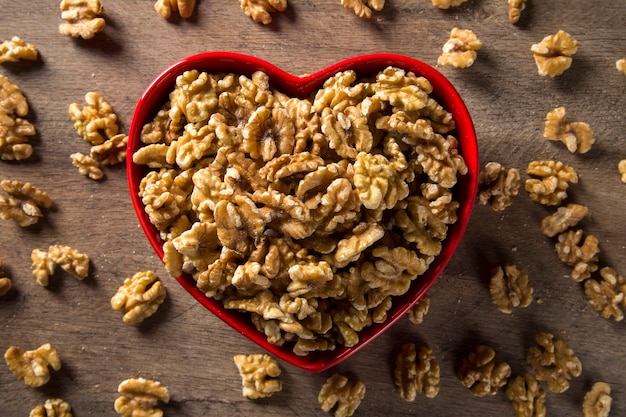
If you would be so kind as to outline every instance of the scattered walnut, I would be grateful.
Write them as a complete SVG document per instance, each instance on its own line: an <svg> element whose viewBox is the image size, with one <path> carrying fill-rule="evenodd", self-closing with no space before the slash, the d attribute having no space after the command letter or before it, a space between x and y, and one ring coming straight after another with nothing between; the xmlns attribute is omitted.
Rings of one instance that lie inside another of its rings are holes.
<svg viewBox="0 0 626 417"><path fill-rule="evenodd" d="M445 66L450 65L456 68L466 68L471 66L475 62L477 55L476 51L480 49L482 44L473 31L465 29L460 29L455 27L451 30L450 39L446 42L442 48L442 53L439 57L437 63Z"/></svg>
<svg viewBox="0 0 626 417"><path fill-rule="evenodd" d="M159 417L163 416L162 410L157 407L158 402L168 403L170 398L169 390L159 382L142 378L131 378L120 383L118 387L118 392L124 394L116 399L114 405L115 410L121 417L133 417L137 416L146 417Z"/></svg>
<svg viewBox="0 0 626 417"><path fill-rule="evenodd" d="M622 59L620 59L616 61L616 68L619 72L620 71L626 75L626 58Z"/></svg>
<svg viewBox="0 0 626 417"><path fill-rule="evenodd" d="M558 107L551 111L546 115L544 135L547 139L560 141L566 145L568 150L572 153L585 153L589 151L595 141L594 135L588 124L583 122L567 122L566 117L566 111L565 107Z"/></svg>
<svg viewBox="0 0 626 417"><path fill-rule="evenodd" d="M126 157L128 138L127 134L118 134L111 137L101 144L92 146L90 150L90 157L98 161L104 165L114 165L123 162Z"/></svg>
<svg viewBox="0 0 626 417"><path fill-rule="evenodd" d="M515 265L507 263L504 267L495 267L492 271L489 288L489 293L492 301L502 313L512 314L514 307L527 307L532 301L533 288L529 286L528 277L526 273Z"/></svg>
<svg viewBox="0 0 626 417"><path fill-rule="evenodd" d="M484 345L478 345L463 359L461 364L457 371L457 375L462 384L470 389L473 394L480 397L487 395L495 395L500 387L506 385L508 377L511 375L511 367L505 362L497 363L495 351L491 347Z"/></svg>
<svg viewBox="0 0 626 417"><path fill-rule="evenodd" d="M569 230L558 235L558 241L555 246L558 255L561 261L573 267L571 278L577 282L581 282L589 278L592 272L598 271L598 255L600 251L598 239L593 235L587 235L582 243L583 229L576 230L578 231Z"/></svg>
<svg viewBox="0 0 626 417"><path fill-rule="evenodd" d="M517 23L519 20L522 12L525 8L526 0L508 0L509 9L508 14L508 18L509 22L513 23Z"/></svg>
<svg viewBox="0 0 626 417"><path fill-rule="evenodd" d="M192 16L196 4L196 0L157 0L154 6L156 11L164 18L166 19L170 18L172 12L178 12L181 18L188 18Z"/></svg>
<svg viewBox="0 0 626 417"><path fill-rule="evenodd" d="M0 183L0 188L5 191L8 197L0 196L0 218L7 220L14 220L22 227L26 227L37 223L43 215L41 208L50 208L52 203L47 193L38 189L30 183L26 183L16 180L2 180Z"/></svg>
<svg viewBox="0 0 626 417"><path fill-rule="evenodd" d="M414 343L405 343L396 356L394 374L394 382L399 391L400 395L407 401L414 401L417 393L422 391L429 398L435 398L439 391L440 373L440 369L438 364L431 349L424 346L420 347L418 354Z"/></svg>
<svg viewBox="0 0 626 417"><path fill-rule="evenodd" d="M363 18L370 19L372 15L372 11L380 11L384 8L385 0L341 0L341 4L347 9L352 10L358 17Z"/></svg>
<svg viewBox="0 0 626 417"><path fill-rule="evenodd" d="M621 176L621 181L624 183L626 183L626 159L622 159L618 164L618 170Z"/></svg>
<svg viewBox="0 0 626 417"><path fill-rule="evenodd" d="M12 373L19 379L24 381L25 384L31 387L39 387L45 384L49 381L51 376L49 367L58 372L61 367L61 362L58 356L56 349L49 344L45 344L32 351L24 351L17 347L12 346L6 351L4 356L7 364Z"/></svg>
<svg viewBox="0 0 626 417"><path fill-rule="evenodd" d="M28 102L17 85L13 84L7 77L0 75L0 160L24 160L31 156L33 152L33 148L28 142L28 136L33 136L36 132L35 127L29 122L23 118L28 114L29 110Z"/></svg>
<svg viewBox="0 0 626 417"><path fill-rule="evenodd" d="M70 155L73 165L78 168L79 172L84 175L94 180L99 180L103 178L104 174L97 161L92 158L91 157L77 152Z"/></svg>
<svg viewBox="0 0 626 417"><path fill-rule="evenodd" d="M430 304L430 297L426 294L421 297L419 301L416 303L408 310L407 315L410 321L415 324L421 324L429 310Z"/></svg>
<svg viewBox="0 0 626 417"><path fill-rule="evenodd" d="M249 355L235 355L234 360L242 379L242 384L243 396L250 399L255 399L271 397L282 389L281 383L279 379L281 371L276 361L270 356L266 354L253 354Z"/></svg>
<svg viewBox="0 0 626 417"><path fill-rule="evenodd" d="M275 345L293 344L294 353L306 355L313 349L328 350L340 345L351 346L358 343L360 330L385 320L395 296L403 294L440 252L450 224L456 222L458 205L452 189L468 168L458 151L458 141L448 133L456 126L450 114L431 98L432 86L425 78L391 66L371 78L359 80L353 71L339 72L308 98L289 98L270 86L268 76L260 71L249 76L188 71L179 76L169 100L143 128L143 146L133 156L133 161L153 167L141 180L139 193L149 218L164 240L164 263L172 276L189 273L203 293L220 301L227 308L248 312L254 325Z"/></svg>
<svg viewBox="0 0 626 417"><path fill-rule="evenodd" d="M567 190L569 187L569 183L578 183L578 176L575 170L570 166L566 165L559 161L545 160L547 161L534 161L530 162L526 171L530 176L539 178L530 178L525 181L525 190L528 192L531 199L545 205L559 205L567 196Z"/></svg>
<svg viewBox="0 0 626 417"><path fill-rule="evenodd" d="M0 272L0 297L1 297L7 294L10 289L11 289L12 285L10 278L6 277L3 271L1 269ZM0 268L2 265L2 260L0 257Z"/></svg>
<svg viewBox="0 0 626 417"><path fill-rule="evenodd" d="M47 286L49 282L49 276L53 275L57 265L61 266L63 269L79 280L83 280L88 276L90 260L88 256L66 245L51 245L46 253L38 249L34 249L31 254L32 266L32 272L40 285Z"/></svg>
<svg viewBox="0 0 626 417"><path fill-rule="evenodd" d="M318 400L323 410L328 412L336 406L334 413L334 417L349 417L355 412L364 396L366 389L364 384L359 381L353 381L340 374L336 373L330 377L322 387L318 396Z"/></svg>
<svg viewBox="0 0 626 417"><path fill-rule="evenodd" d="M517 195L521 184L519 172L516 168L511 168L507 171L502 165L496 162L488 162L479 175L479 192L478 196L480 204L485 205L490 203L494 210L500 211L511 205L511 197Z"/></svg>
<svg viewBox="0 0 626 417"><path fill-rule="evenodd" d="M604 382L596 382L586 394L583 400L583 404L582 406L584 417L608 417L612 404L611 389L610 385Z"/></svg>
<svg viewBox="0 0 626 417"><path fill-rule="evenodd" d="M47 399L44 404L45 405L40 405L31 411L29 417L73 417L70 404L63 400L58 398L52 399Z"/></svg>
<svg viewBox="0 0 626 417"><path fill-rule="evenodd" d="M247 16L256 22L268 25L273 21L270 13L277 12L282 12L286 10L287 6L287 0L241 0L241 8Z"/></svg>
<svg viewBox="0 0 626 417"><path fill-rule="evenodd" d="M539 43L532 45L531 49L540 75L552 77L559 76L571 66L572 58L576 51L579 43L575 40L566 32L560 30L555 34L547 36Z"/></svg>
<svg viewBox="0 0 626 417"><path fill-rule="evenodd" d="M93 145L101 145L108 139L110 139L117 135L119 129L117 120L117 116L110 105L99 93L93 92L88 92L85 96L86 105L81 109L77 103L70 104L68 112L71 118L77 131L85 140Z"/></svg>
<svg viewBox="0 0 626 417"><path fill-rule="evenodd" d="M558 339L555 340L552 334L542 332L537 335L535 340L538 346L530 346L527 353L527 361L534 371L536 375L537 380L547 383L548 389L556 393L561 393L565 391L569 388L569 380L580 375L582 371L582 366L579 360L574 354L565 341Z"/></svg>
<svg viewBox="0 0 626 417"><path fill-rule="evenodd" d="M546 407L545 405L546 393L533 375L527 373L523 376L518 376L508 382L505 392L506 396L512 403L515 411L516 417L546 417Z"/></svg>
<svg viewBox="0 0 626 417"><path fill-rule="evenodd" d="M38 56L38 51L34 45L25 42L20 38L15 36L10 40L5 41L0 44L0 63L7 62L16 62L22 59L27 60L37 60Z"/></svg>
<svg viewBox="0 0 626 417"><path fill-rule="evenodd" d="M623 308L626 308L626 280L613 269L609 267L604 267L600 269L601 280L589 279L585 281L584 286L586 296L589 302L596 311L600 312L604 318L614 317L615 321L619 321L623 320L624 316Z"/></svg>
<svg viewBox="0 0 626 417"><path fill-rule="evenodd" d="M432 5L441 9L447 9L451 7L455 7L460 5L466 2L468 0L432 0Z"/></svg>
<svg viewBox="0 0 626 417"><path fill-rule="evenodd" d="M111 305L114 310L118 310L123 309L124 314L123 321L129 324L135 324L139 323L156 312L160 304L162 304L166 296L166 291L155 273L151 271L137 272L133 277L125 279L125 280L111 300Z"/></svg>
<svg viewBox="0 0 626 417"><path fill-rule="evenodd" d="M94 37L96 33L101 32L104 28L106 23L104 19L99 16L103 13L103 8L99 0L62 0L60 6L62 12L61 16L66 22L60 24L59 28L59 32L65 36L78 37L85 39L89 39Z"/></svg>
<svg viewBox="0 0 626 417"><path fill-rule="evenodd" d="M566 206L559 207L555 213L547 216L542 220L541 227L543 234L549 237L554 237L579 223L588 213L588 208L583 205L571 203Z"/></svg>

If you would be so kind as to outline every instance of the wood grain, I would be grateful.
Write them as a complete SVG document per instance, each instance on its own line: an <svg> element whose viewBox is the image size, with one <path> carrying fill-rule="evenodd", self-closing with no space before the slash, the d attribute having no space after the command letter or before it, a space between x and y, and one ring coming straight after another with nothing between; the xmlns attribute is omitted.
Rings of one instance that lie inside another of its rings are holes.
<svg viewBox="0 0 626 417"><path fill-rule="evenodd" d="M140 229L129 200L124 168L106 169L106 179L98 184L77 174L68 155L89 148L76 133L66 111L69 103L80 102L87 91L100 91L118 114L122 129L127 132L135 103L148 82L174 61L200 51L227 50L258 56L296 75L313 72L341 59L368 52L402 53L435 65L440 49L454 26L475 30L484 45L474 66L465 70L439 68L462 94L474 120L479 139L481 162L496 161L524 172L530 160L555 158L575 167L581 182L571 187L569 200L589 206L590 215L580 226L600 239L601 263L626 274L626 216L623 209L626 186L621 183L616 164L625 157L626 77L615 69L615 60L626 57L626 1L580 0L529 1L518 25L509 24L505 0L470 0L461 7L445 11L434 8L428 0L388 0L384 10L369 21L359 19L337 1L290 0L287 12L275 14L271 26L258 25L245 16L236 1L199 0L193 18L163 20L153 9L153 1L103 1L107 28L92 40L69 39L59 34L60 12L57 2L35 0L27 2L3 2L0 17L0 39L18 36L40 48L40 60L2 65L0 72L22 88L32 109L28 117L37 127L34 159L20 163L0 162L0 177L28 181L48 192L55 203L41 224L24 230L11 222L0 221L0 254L3 271L12 277L14 289L0 301L0 351L14 345L30 350L50 341L59 351L64 365L47 386L34 390L16 379L3 364L0 368L0 415L23 416L48 397L62 397L72 404L75 416L113 416L118 383L130 377L156 378L171 389L172 401L162 408L168 416L240 415L325 416L316 399L321 385L335 371L363 380L368 392L355 415L514 416L513 409L502 391L493 397L476 398L460 384L454 372L458 359L476 343L490 344L518 375L529 371L524 355L538 331L548 331L566 340L583 363L583 373L564 394L547 394L548 416L582 415L581 400L594 381L606 381L613 387L613 416L626 415L626 388L624 384L625 324L603 319L587 303L581 285L566 277L570 270L557 259L552 241L540 234L540 221L552 211L531 201L523 190L503 213L477 205L467 233L451 263L431 291L431 311L419 327L404 319L349 360L324 373L309 373L283 363L283 391L270 399L252 402L241 397L241 383L232 355L261 350L202 308L168 276ZM441 391L434 400L420 395L413 403L402 400L393 387L391 359L396 349L406 340L431 346L441 366ZM125 278L144 268L156 270L166 284L169 297L157 314L139 326L127 326L110 306L110 299ZM515 262L528 272L536 300L527 308L506 316L495 309L488 296L486 270L505 261ZM91 255L92 274L83 283L59 272L48 289L38 286L31 274L30 254L33 249L64 243ZM571 68L563 76L551 80L538 76L529 46L562 28L581 43ZM544 115L555 106L566 106L572 120L588 122L598 138L591 152L573 156L560 144L542 139Z"/></svg>

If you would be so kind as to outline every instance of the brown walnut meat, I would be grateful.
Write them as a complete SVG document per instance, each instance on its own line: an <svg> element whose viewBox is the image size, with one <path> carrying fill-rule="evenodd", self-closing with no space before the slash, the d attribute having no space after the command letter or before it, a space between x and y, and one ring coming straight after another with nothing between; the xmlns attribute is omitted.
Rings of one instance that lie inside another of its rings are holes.
<svg viewBox="0 0 626 417"><path fill-rule="evenodd" d="M491 347L484 345L478 345L463 359L461 364L457 370L457 376L463 385L469 388L472 393L476 396L495 395L501 386L506 385L508 377L511 375L511 367L505 362L497 363L495 351Z"/></svg>
<svg viewBox="0 0 626 417"><path fill-rule="evenodd" d="M197 0L157 0L154 6L155 10L164 18L169 19L173 12L178 12L181 18L188 18L192 16L195 6Z"/></svg>
<svg viewBox="0 0 626 417"><path fill-rule="evenodd" d="M118 387L118 392L124 394L116 399L114 405L115 410L121 417L133 417L137 416L146 417L163 417L163 411L157 407L159 402L168 403L170 398L169 390L159 382L142 378L131 378L121 382Z"/></svg>
<svg viewBox="0 0 626 417"><path fill-rule="evenodd" d="M585 294L589 302L595 310L599 312L606 319L613 317L615 321L621 321L624 317L623 309L626 309L626 280L613 269L609 267L603 267L600 271L601 280L591 279L586 280L584 286Z"/></svg>
<svg viewBox="0 0 626 417"><path fill-rule="evenodd" d="M118 125L117 116L110 105L99 93L93 92L87 92L84 98L86 105L82 108L76 103L70 104L68 111L70 116L79 135L92 145L101 145L107 140L117 135L119 129Z"/></svg>
<svg viewBox="0 0 626 417"><path fill-rule="evenodd" d="M482 44L473 31L465 29L460 29L455 27L451 30L450 39L446 42L442 48L442 53L439 57L437 63L445 66L449 65L458 68L466 68L471 66L475 62L477 55L477 51L481 48Z"/></svg>
<svg viewBox="0 0 626 417"><path fill-rule="evenodd" d="M64 35L74 37L80 37L84 39L89 39L94 37L96 33L101 32L105 27L106 23L104 19L99 16L103 13L103 8L99 0L62 0L59 7L62 11L61 18L67 22L59 24L59 32Z"/></svg>
<svg viewBox="0 0 626 417"><path fill-rule="evenodd" d="M570 68L572 61L572 57L575 53L579 43L566 32L560 30L555 34L547 36L539 43L531 45L531 49L540 75L544 76L553 77L558 76Z"/></svg>
<svg viewBox="0 0 626 417"><path fill-rule="evenodd" d="M20 60L37 60L38 56L37 48L33 45L25 42L20 38L15 36L10 40L5 41L0 44L0 63L7 62L16 62Z"/></svg>
<svg viewBox="0 0 626 417"><path fill-rule="evenodd" d="M32 155L33 151L32 145L28 144L28 137L35 135L36 131L35 127L23 117L28 115L29 109L28 102L17 85L13 84L7 77L0 75L0 160L22 160L26 159Z"/></svg>
<svg viewBox="0 0 626 417"><path fill-rule="evenodd" d="M533 288L529 286L527 273L515 265L507 263L504 267L497 267L492 270L490 281L489 290L490 298L500 311L507 314L511 314L514 307L527 307L532 301Z"/></svg>
<svg viewBox="0 0 626 417"><path fill-rule="evenodd" d="M626 159L622 159L618 164L618 170L620 174L622 183L626 183Z"/></svg>
<svg viewBox="0 0 626 417"><path fill-rule="evenodd" d="M287 0L241 0L241 8L247 16L249 16L253 21L267 25L273 21L270 13L277 12L282 12L286 10L287 6Z"/></svg>
<svg viewBox="0 0 626 417"><path fill-rule="evenodd" d="M624 58L616 61L616 69L626 75L626 58Z"/></svg>
<svg viewBox="0 0 626 417"><path fill-rule="evenodd" d="M508 18L509 22L514 23L518 22L521 16L522 11L525 9L526 4L526 0L508 0L509 9L508 12Z"/></svg>
<svg viewBox="0 0 626 417"><path fill-rule="evenodd" d="M584 417L608 417L609 415L612 403L611 393L611 389L610 385L604 382L596 382L586 394L583 400L582 408Z"/></svg>
<svg viewBox="0 0 626 417"><path fill-rule="evenodd" d="M242 381L242 388L243 396L250 399L255 399L271 397L276 393L281 391L282 387L279 377L281 373L278 363L270 356L266 354L253 354L249 355L235 355L233 359L239 371Z"/></svg>
<svg viewBox="0 0 626 417"><path fill-rule="evenodd" d="M570 166L566 165L559 161L545 160L530 162L526 171L531 177L525 181L525 189L529 194L530 198L541 204L548 205L559 205L567 196L567 190L569 187L569 183L578 183L578 176L575 170Z"/></svg>
<svg viewBox="0 0 626 417"><path fill-rule="evenodd" d="M384 8L385 0L341 0L341 4L347 9L352 10L358 17L363 18L370 19L372 15L372 11L380 11Z"/></svg>
<svg viewBox="0 0 626 417"><path fill-rule="evenodd" d="M447 9L451 7L455 7L460 5L466 2L468 0L432 0L432 5L441 9Z"/></svg>
<svg viewBox="0 0 626 417"><path fill-rule="evenodd" d="M114 310L123 310L124 314L123 321L128 324L135 324L140 323L148 317L154 314L165 299L166 295L166 291L155 273L151 271L142 271L125 280L111 300L111 305Z"/></svg>
<svg viewBox="0 0 626 417"><path fill-rule="evenodd" d="M439 391L440 373L440 369L438 364L431 349L424 346L420 347L419 352L416 352L416 346L412 343L408 343L403 345L401 349L396 355L394 373L394 382L401 396L408 401L414 401L417 393L423 392L428 398L432 398L436 397Z"/></svg>
<svg viewBox="0 0 626 417"><path fill-rule="evenodd" d="M0 218L17 222L22 227L26 227L37 223L42 216L43 218L42 208L50 208L52 203L47 193L27 182L26 183L16 180L1 180L0 187L9 197L0 196Z"/></svg>
<svg viewBox="0 0 626 417"><path fill-rule="evenodd" d="M340 374L336 373L330 377L322 387L318 396L318 400L321 406L322 410L328 412L335 407L334 417L349 417L354 413L360 404L365 394L366 389L364 384L359 381L353 381Z"/></svg>
<svg viewBox="0 0 626 417"><path fill-rule="evenodd" d="M415 324L420 324L423 322L424 318L428 312L430 307L430 297L426 294L421 297L419 301L412 306L407 312L407 315L410 321Z"/></svg>
<svg viewBox="0 0 626 417"><path fill-rule="evenodd" d="M0 269L0 297L6 295L11 288L12 287L12 283L10 279L11 278L6 277L4 272ZM0 257L0 268L2 265L2 260Z"/></svg>
<svg viewBox="0 0 626 417"><path fill-rule="evenodd" d="M458 204L452 189L468 169L458 151L458 140L448 133L456 126L450 114L429 96L433 88L424 77L390 66L370 78L358 79L354 71L343 71L325 81L321 88L308 98L290 98L270 86L268 75L258 71L251 75L213 74L192 70L180 75L167 103L143 129L142 140L146 145L133 155L133 161L153 168L141 180L139 193L149 218L164 240L164 263L170 275L191 274L203 294L221 301L226 308L248 312L254 325L275 345L292 344L294 352L304 356L312 350L327 350L357 344L361 329L385 320L395 296L403 294L440 252L450 224L456 223Z"/></svg>
<svg viewBox="0 0 626 417"><path fill-rule="evenodd" d="M546 407L545 405L546 393L533 375L527 373L523 376L517 376L509 381L505 390L506 397L512 402L515 411L516 417L546 417Z"/></svg>
<svg viewBox="0 0 626 417"><path fill-rule="evenodd" d="M547 383L548 389L556 393L561 393L565 391L569 388L569 380L580 375L582 371L582 366L579 359L575 356L573 351L564 340L555 339L552 334L542 332L537 335L535 340L537 344L529 347L527 354L527 361L534 371L536 375L537 380Z"/></svg>
<svg viewBox="0 0 626 417"><path fill-rule="evenodd" d="M29 417L73 417L70 404L63 400L59 398L55 398L51 399L47 399L44 404L38 406L30 412Z"/></svg>
<svg viewBox="0 0 626 417"><path fill-rule="evenodd" d="M507 170L500 164L496 162L489 162L479 174L478 187L478 195L479 203L483 205L490 204L494 210L500 211L511 205L511 197L516 196L521 185L519 173L519 169L511 168Z"/></svg>
<svg viewBox="0 0 626 417"><path fill-rule="evenodd" d="M82 154L77 152L70 155L71 160L73 165L77 168L82 175L84 175L93 180L99 180L103 178L104 174L97 161L87 155Z"/></svg>
<svg viewBox="0 0 626 417"><path fill-rule="evenodd" d="M562 233L558 235L558 240L555 246L558 255L561 261L568 265L573 267L571 278L577 282L581 282L589 278L593 272L597 271L598 267L599 250L599 240L593 235L587 235L583 241L583 230L580 229L575 231L571 230Z"/></svg>
<svg viewBox="0 0 626 417"><path fill-rule="evenodd" d="M549 112L546 116L544 127L544 137L550 140L556 141L560 141L565 144L568 150L573 153L577 152L582 154L588 152L591 148L595 140L593 132L587 123L581 122L568 122L566 118L566 107L558 107Z"/></svg>
<svg viewBox="0 0 626 417"><path fill-rule="evenodd" d="M43 251L38 249L34 249L31 254L33 276L37 279L37 283L46 287L49 283L49 277L55 273L56 265L60 266L67 272L79 280L83 280L88 276L90 261L88 255L82 253L66 245L51 245L47 251Z"/></svg>
<svg viewBox="0 0 626 417"><path fill-rule="evenodd" d="M50 367L55 371L61 370L61 362L55 348L49 344L45 344L32 351L25 351L17 347L12 346L6 351L4 356L7 364L12 373L30 387L39 387L45 385L51 378Z"/></svg>
<svg viewBox="0 0 626 417"><path fill-rule="evenodd" d="M555 213L547 216L542 220L541 227L543 234L549 237L553 237L563 232L579 223L588 213L588 208L583 205L571 203L566 206L559 207Z"/></svg>

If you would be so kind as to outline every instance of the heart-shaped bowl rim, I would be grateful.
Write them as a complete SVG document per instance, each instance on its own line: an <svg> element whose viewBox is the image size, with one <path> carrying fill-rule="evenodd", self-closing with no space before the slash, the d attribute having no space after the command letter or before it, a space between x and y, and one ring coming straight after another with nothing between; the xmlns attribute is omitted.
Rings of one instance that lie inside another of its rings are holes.
<svg viewBox="0 0 626 417"><path fill-rule="evenodd" d="M186 273L177 277L177 281L201 304L230 326L275 356L304 370L318 372L328 369L356 353L381 334L400 318L428 291L447 265L460 241L468 223L476 196L479 165L476 135L471 117L460 95L449 81L434 68L416 59L403 55L384 53L362 55L343 60L309 75L295 76L259 58L239 53L217 51L201 53L181 59L166 69L151 82L138 101L130 126L127 153L127 168L128 184L132 202L140 224L157 255L163 260L163 243L157 230L149 220L139 194L139 185L148 168L133 163L132 155L142 144L140 139L142 127L153 118L156 113L168 99L168 95L174 88L176 78L185 71L195 69L208 72L227 72L249 76L260 70L267 74L272 86L293 97L306 98L327 79L339 72L353 69L359 77L371 76L391 65L412 72L429 80L433 87L432 97L453 115L456 124L455 135L459 143L459 150L468 168L467 174L461 176L454 189L456 200L460 203L457 222L450 226L442 250L424 274L414 280L405 295L395 297L387 318L383 323L374 323L359 333L359 342L352 347L338 346L332 351L311 352L307 357L294 354L290 345L278 346L268 342L265 335L257 330L247 314L225 309L219 301L208 297L196 287L194 279ZM206 337L210 337L209 328Z"/></svg>

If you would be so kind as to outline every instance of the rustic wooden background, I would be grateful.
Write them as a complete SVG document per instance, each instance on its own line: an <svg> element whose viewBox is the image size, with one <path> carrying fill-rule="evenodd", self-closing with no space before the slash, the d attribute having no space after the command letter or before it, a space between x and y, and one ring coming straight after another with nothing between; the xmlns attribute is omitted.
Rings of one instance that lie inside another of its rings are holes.
<svg viewBox="0 0 626 417"><path fill-rule="evenodd" d="M593 382L606 381L613 387L613 416L626 416L625 347L626 325L602 318L588 305L581 286L567 277L570 269L558 260L551 240L540 234L540 220L552 211L531 201L523 190L503 213L476 205L467 234L443 275L431 290L431 311L419 327L404 319L356 355L324 373L310 373L281 362L284 390L270 399L253 401L241 397L241 381L232 359L234 353L259 353L260 349L204 310L167 274L143 235L129 200L124 167L106 169L106 180L97 183L78 174L68 156L75 151L88 152L88 145L76 133L66 111L71 102L81 102L86 91L99 91L118 113L122 129L127 132L135 103L148 82L177 59L202 51L223 50L253 54L295 74L311 73L341 59L368 52L391 52L409 55L434 65L453 26L474 30L483 43L476 63L468 69L439 68L461 92L475 121L482 162L494 161L523 170L534 159L558 159L575 167L581 182L571 187L569 200L587 205L591 212L581 227L599 237L602 263L626 275L626 185L621 183L616 164L625 157L626 77L615 69L615 61L626 56L626 1L530 0L518 25L508 23L506 0L470 0L461 7L445 11L434 8L429 0L387 0L385 9L366 22L342 7L339 0L290 0L287 12L274 14L274 23L265 27L244 16L237 1L199 0L193 18L164 20L153 10L153 0L103 0L107 27L92 40L70 39L59 34L59 1L4 2L0 4L0 40L16 35L40 48L40 60L1 65L0 72L21 87L32 109L28 117L37 127L34 158L21 163L0 162L0 177L28 181L48 192L55 204L40 224L23 230L12 222L0 221L0 257L5 261L1 269L13 278L14 289L0 301L0 351L14 345L30 350L50 341L58 350L64 365L47 386L34 390L16 379L4 364L0 365L0 415L23 416L48 397L60 397L72 404L75 416L113 416L118 383L133 376L155 379L170 387L171 403L162 407L167 416L325 416L316 399L321 385L336 370L364 381L368 391L355 415L514 416L512 407L502 391L493 397L477 398L458 382L454 369L460 356L476 343L490 344L518 375L526 372L525 353L538 331L546 331L566 340L583 363L583 373L564 394L547 393L548 416L580 416L582 398ZM441 366L441 391L434 400L421 395L413 402L405 402L394 389L391 362L393 352L406 340L431 346ZM145 269L154 269L164 280L169 296L157 314L139 326L124 325L109 300L126 277ZM504 316L490 303L486 281L488 268L508 260L527 270L536 298L528 308ZM30 252L56 243L67 244L91 256L91 275L82 283L63 273L56 273L49 288L39 287L31 275ZM584 155L572 155L561 144L542 139L544 114L556 106L566 106L571 120L588 122L598 138L592 150ZM539 77L529 46L562 28L581 43L570 71L554 79Z"/></svg>

